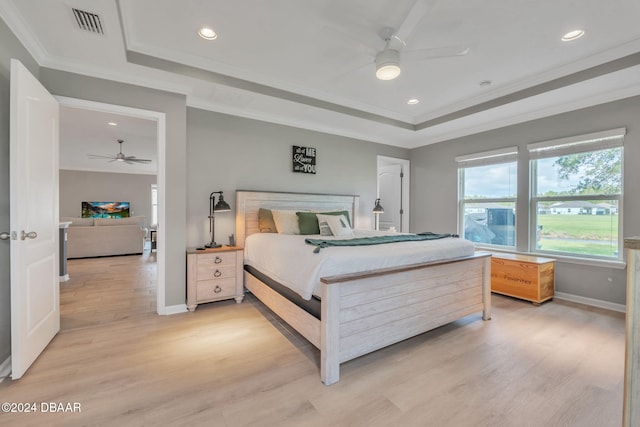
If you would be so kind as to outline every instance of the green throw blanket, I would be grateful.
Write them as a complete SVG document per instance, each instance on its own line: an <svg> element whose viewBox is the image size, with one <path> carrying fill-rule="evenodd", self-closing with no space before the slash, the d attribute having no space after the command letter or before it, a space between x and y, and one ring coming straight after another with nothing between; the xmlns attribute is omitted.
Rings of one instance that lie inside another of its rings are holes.
<svg viewBox="0 0 640 427"><path fill-rule="evenodd" d="M304 242L316 246L313 253L318 253L322 249L331 246L360 246L375 245L389 243L412 241L419 241L440 239L450 237L459 237L457 234L442 233L422 232L424 233L412 234L386 235L348 239L337 240L317 239L307 238Z"/></svg>

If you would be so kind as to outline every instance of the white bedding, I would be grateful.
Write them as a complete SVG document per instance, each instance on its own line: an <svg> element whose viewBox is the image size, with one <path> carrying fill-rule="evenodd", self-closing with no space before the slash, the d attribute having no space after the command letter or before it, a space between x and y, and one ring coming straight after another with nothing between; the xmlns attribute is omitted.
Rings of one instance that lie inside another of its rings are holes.
<svg viewBox="0 0 640 427"><path fill-rule="evenodd" d="M321 292L320 278L341 274L360 272L382 268L414 264L431 261L473 255L474 247L472 242L459 238L446 238L434 240L391 243L367 246L347 247L326 247L314 254L315 247L304 242L305 238L345 239L345 237L310 235L289 235L273 233L257 233L245 238L244 262L298 293L306 300L311 299L312 295L320 296ZM366 237L390 233L355 229L352 238Z"/></svg>

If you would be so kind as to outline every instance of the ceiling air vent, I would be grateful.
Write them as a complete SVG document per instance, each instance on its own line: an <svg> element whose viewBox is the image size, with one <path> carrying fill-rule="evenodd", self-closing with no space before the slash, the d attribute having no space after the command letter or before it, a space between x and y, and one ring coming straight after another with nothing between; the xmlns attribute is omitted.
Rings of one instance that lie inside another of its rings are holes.
<svg viewBox="0 0 640 427"><path fill-rule="evenodd" d="M92 13L73 8L73 12L77 23L80 29L90 32L98 34L104 34L101 22L99 15Z"/></svg>

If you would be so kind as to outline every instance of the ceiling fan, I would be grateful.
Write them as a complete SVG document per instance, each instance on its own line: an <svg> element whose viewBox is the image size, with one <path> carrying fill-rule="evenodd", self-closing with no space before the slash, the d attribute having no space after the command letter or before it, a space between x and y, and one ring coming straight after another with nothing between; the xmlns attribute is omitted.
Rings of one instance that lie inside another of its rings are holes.
<svg viewBox="0 0 640 427"><path fill-rule="evenodd" d="M127 156L122 153L122 145L125 141L121 139L116 140L120 145L120 151L115 156L109 156L89 154L88 157L91 159L110 159L109 163L110 162L119 161L117 162L122 162L130 164L139 163L148 163L152 161L149 159L139 159L134 156Z"/></svg>
<svg viewBox="0 0 640 427"><path fill-rule="evenodd" d="M381 80L391 80L397 78L401 72L400 64L401 60L421 60L446 57L464 56L469 52L470 48L465 46L453 46L412 50L405 50L403 49L406 44L403 39L399 37L393 28L385 27L380 31L379 35L386 43L384 49L380 51L375 55L376 77Z"/></svg>
<svg viewBox="0 0 640 427"><path fill-rule="evenodd" d="M366 44L375 60L376 77L381 80L392 80L399 76L401 72L400 61L412 61L448 57L465 56L471 49L467 46L453 46L419 49L405 49L407 40L422 19L434 7L435 1L416 0L400 26L396 29L389 27L383 27L378 34L385 44L382 50L376 49Z"/></svg>

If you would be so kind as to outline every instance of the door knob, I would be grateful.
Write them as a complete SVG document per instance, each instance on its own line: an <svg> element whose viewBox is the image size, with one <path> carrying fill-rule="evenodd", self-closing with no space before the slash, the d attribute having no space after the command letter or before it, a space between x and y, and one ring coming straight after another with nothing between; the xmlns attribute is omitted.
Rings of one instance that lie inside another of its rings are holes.
<svg viewBox="0 0 640 427"><path fill-rule="evenodd" d="M10 239L11 235L9 232L1 232L0 235L0 240L6 240Z"/></svg>
<svg viewBox="0 0 640 427"><path fill-rule="evenodd" d="M20 234L20 236L21 240L25 240L27 238L31 239L35 239L37 237L37 233L35 231L29 232L25 232L23 229Z"/></svg>

